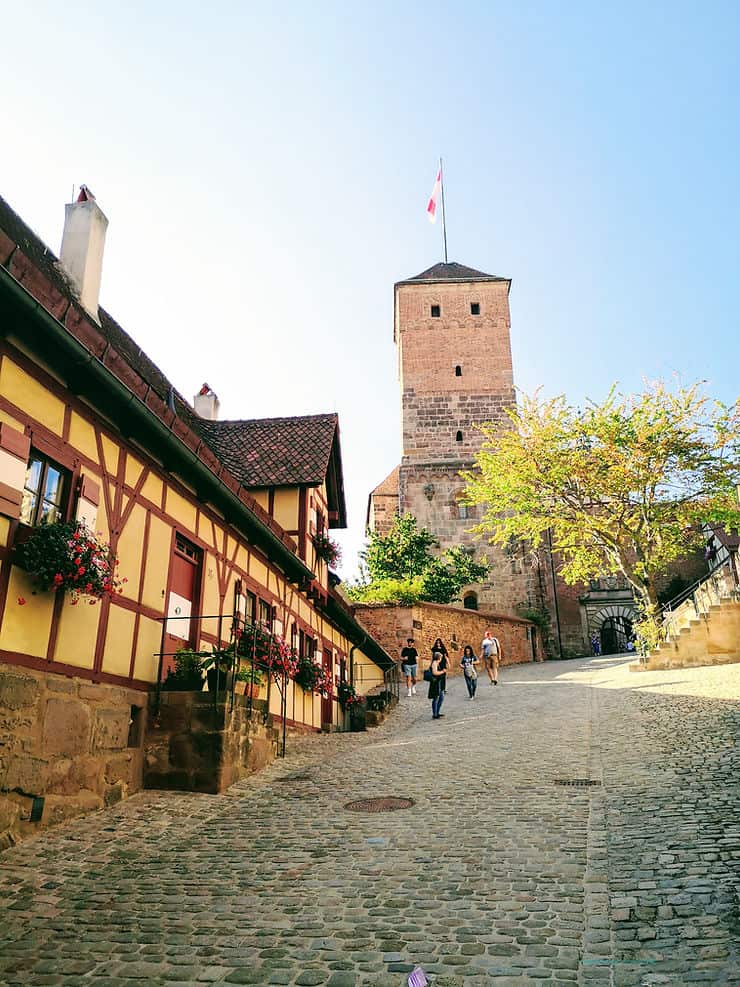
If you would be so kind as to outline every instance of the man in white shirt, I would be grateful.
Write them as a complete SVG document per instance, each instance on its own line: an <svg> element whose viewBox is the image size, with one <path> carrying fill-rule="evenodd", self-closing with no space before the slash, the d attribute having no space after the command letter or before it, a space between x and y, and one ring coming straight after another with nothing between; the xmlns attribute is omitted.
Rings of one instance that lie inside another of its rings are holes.
<svg viewBox="0 0 740 987"><path fill-rule="evenodd" d="M482 641L481 648L481 653L489 679L489 685L498 685L498 671L499 661L501 657L501 645L490 629L485 630L485 635Z"/></svg>

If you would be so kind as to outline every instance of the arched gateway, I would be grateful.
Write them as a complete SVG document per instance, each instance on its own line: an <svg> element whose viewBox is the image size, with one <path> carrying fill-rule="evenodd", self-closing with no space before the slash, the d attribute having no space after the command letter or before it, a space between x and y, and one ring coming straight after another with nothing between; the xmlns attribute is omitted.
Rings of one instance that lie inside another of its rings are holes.
<svg viewBox="0 0 740 987"><path fill-rule="evenodd" d="M603 608L590 617L590 633L596 632L599 636L602 654L613 654L627 651L627 642L632 635L632 628L637 618L637 613L634 607L628 604L614 604Z"/></svg>

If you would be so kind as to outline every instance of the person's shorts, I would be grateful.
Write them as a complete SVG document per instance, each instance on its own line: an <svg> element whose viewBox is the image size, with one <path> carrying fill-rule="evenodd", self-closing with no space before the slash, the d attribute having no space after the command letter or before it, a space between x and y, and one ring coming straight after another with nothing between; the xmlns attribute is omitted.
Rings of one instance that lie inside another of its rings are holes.
<svg viewBox="0 0 740 987"><path fill-rule="evenodd" d="M483 655L483 660L486 666L491 665L492 666L498 657L498 655L493 653L487 656Z"/></svg>
<svg viewBox="0 0 740 987"><path fill-rule="evenodd" d="M404 676L416 678L417 674L417 664L407 664L403 663L402 666L402 671Z"/></svg>

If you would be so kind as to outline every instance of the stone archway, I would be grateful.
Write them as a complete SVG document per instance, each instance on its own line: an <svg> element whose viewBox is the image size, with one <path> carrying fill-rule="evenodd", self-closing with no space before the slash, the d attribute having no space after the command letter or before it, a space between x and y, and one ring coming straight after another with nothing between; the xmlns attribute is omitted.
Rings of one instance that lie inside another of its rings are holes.
<svg viewBox="0 0 740 987"><path fill-rule="evenodd" d="M637 618L635 607L627 604L613 604L603 607L590 617L590 634L597 633L600 640L602 654L612 654L627 651L627 643L632 635L632 627Z"/></svg>

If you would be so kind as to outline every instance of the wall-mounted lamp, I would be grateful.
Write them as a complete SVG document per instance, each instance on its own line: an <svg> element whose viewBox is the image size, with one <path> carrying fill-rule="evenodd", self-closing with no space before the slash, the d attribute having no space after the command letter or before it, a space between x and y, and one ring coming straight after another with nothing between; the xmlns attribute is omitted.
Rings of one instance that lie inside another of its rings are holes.
<svg viewBox="0 0 740 987"><path fill-rule="evenodd" d="M423 488L424 494L429 501L431 501L434 495L435 489L434 485L431 483L427 483Z"/></svg>

